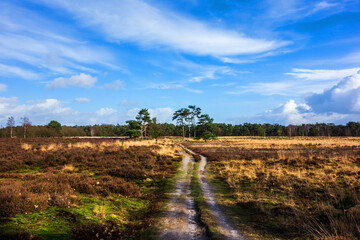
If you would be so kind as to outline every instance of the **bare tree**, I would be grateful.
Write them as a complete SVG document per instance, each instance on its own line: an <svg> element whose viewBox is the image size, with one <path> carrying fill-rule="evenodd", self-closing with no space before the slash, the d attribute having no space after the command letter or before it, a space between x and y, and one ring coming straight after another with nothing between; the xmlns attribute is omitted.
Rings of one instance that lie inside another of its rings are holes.
<svg viewBox="0 0 360 240"><path fill-rule="evenodd" d="M26 135L28 127L32 126L31 125L31 123L29 119L29 118L24 116L24 117L21 118L21 122L23 127L24 133L24 138L26 138Z"/></svg>
<svg viewBox="0 0 360 240"><path fill-rule="evenodd" d="M10 116L8 119L7 123L7 127L10 127L10 135L12 139L13 136L13 128L15 125L15 121L13 116Z"/></svg>

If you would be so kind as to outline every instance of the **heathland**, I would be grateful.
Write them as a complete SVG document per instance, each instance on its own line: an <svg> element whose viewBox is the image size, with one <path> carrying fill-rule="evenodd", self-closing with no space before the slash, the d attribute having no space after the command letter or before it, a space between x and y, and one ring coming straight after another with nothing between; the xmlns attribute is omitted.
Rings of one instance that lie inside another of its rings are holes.
<svg viewBox="0 0 360 240"><path fill-rule="evenodd" d="M229 137L210 142L190 141L184 144L194 151L208 158L208 175L212 184L216 186L218 201L223 207L224 211L232 216L234 223L252 239L360 239L360 138L316 138L304 137L290 138L239 137L235 138Z"/></svg>
<svg viewBox="0 0 360 240"><path fill-rule="evenodd" d="M181 159L177 154L176 147L170 140L152 140L136 141L116 139L85 139L53 138L14 139L2 138L0 142L0 225L0 239L122 239L137 238L148 231L152 231L150 227L156 221L155 216L159 211L165 197L164 193L169 186L169 177L175 173Z"/></svg>
<svg viewBox="0 0 360 240"><path fill-rule="evenodd" d="M134 140L114 138L0 138L0 239L151 239L157 235L160 217L171 194L166 194L176 191L176 183L179 179L179 169L184 153L176 143L180 142L194 152L192 164L195 174L190 174L187 198L194 200L191 211L195 211L196 220L206 231L202 238L216 238L220 236L212 212L200 183L206 180L215 195L218 208L235 228L249 239L360 239L360 138L356 137L221 137L215 140L206 141L187 138L150 140L146 139ZM208 158L205 172L198 175L195 170L200 166L198 153Z"/></svg>

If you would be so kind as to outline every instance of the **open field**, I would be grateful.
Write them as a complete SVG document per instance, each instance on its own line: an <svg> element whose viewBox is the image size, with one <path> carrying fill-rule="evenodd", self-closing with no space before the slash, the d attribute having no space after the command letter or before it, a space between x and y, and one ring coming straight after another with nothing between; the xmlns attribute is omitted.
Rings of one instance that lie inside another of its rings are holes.
<svg viewBox="0 0 360 240"><path fill-rule="evenodd" d="M177 239L181 237L191 236L195 239L237 239L244 234L244 239L360 239L360 138L260 137L224 137L213 141L186 140L182 143L194 152L193 158L169 139L132 141L115 138L60 138L0 139L0 239L151 239L158 238Z"/></svg>
<svg viewBox="0 0 360 240"><path fill-rule="evenodd" d="M360 138L272 138L250 137L224 137L217 140L208 142L198 141L189 141L183 145L208 158L208 177L211 183L216 186L217 199L227 214L231 215L235 224L251 238L256 239L360 239Z"/></svg>
<svg viewBox="0 0 360 240"><path fill-rule="evenodd" d="M169 186L169 177L175 173L181 159L177 154L177 147L169 140L160 140L155 144L153 140L135 141L111 139L40 138L38 139L0 139L0 239L122 239L137 238L144 230L151 231L151 226L156 221L155 216L159 211L165 197L164 193Z"/></svg>

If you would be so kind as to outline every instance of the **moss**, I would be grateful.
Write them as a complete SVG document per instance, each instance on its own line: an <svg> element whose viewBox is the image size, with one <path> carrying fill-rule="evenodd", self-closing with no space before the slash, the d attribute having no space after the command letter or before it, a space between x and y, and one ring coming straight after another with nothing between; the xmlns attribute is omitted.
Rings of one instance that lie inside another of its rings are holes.
<svg viewBox="0 0 360 240"><path fill-rule="evenodd" d="M131 223L131 225L140 224L144 217L150 208L150 201L136 198L114 197L103 199L94 198L81 196L80 199L83 204L79 206L67 209L49 207L44 211L27 214L19 214L14 217L7 223L0 226L0 232L3 234L12 234L21 231L28 232L44 239L71 239L71 227L76 224L91 224L96 223L105 225L109 222L113 222L116 223L119 229L126 230L126 226Z"/></svg>
<svg viewBox="0 0 360 240"><path fill-rule="evenodd" d="M71 239L71 221L69 220L69 216L63 215L61 214L62 210L61 209L49 207L48 209L44 211L27 214L19 214L14 217L10 221L5 224L0 226L0 231L3 235L16 233L20 231L28 232L43 239Z"/></svg>
<svg viewBox="0 0 360 240"><path fill-rule="evenodd" d="M13 171L16 173L23 175L32 174L36 174L42 171L42 168L38 167L31 167L27 165L25 165L25 168L19 170Z"/></svg>

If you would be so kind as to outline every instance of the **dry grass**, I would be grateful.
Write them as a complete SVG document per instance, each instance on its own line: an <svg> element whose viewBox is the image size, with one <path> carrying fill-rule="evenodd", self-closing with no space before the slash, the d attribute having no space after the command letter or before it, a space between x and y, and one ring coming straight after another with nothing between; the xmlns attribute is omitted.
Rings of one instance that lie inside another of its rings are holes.
<svg viewBox="0 0 360 240"><path fill-rule="evenodd" d="M62 150L81 149L95 149L102 152L109 149L114 150L122 149L123 150L128 149L131 147L142 147L157 146L160 148L153 151L156 153L162 155L168 155L175 156L179 148L169 139L161 139L159 140L119 140L96 142L85 141L66 143L51 143L38 146L34 146L28 143L22 143L21 148L27 151L30 150L35 152L39 150L43 152L53 152ZM71 138L74 139L87 139L85 138ZM92 138L92 140L98 139L100 138Z"/></svg>
<svg viewBox="0 0 360 240"><path fill-rule="evenodd" d="M217 178L225 181L231 189L232 199L223 199L225 204L235 206L239 209L249 212L243 216L255 228L261 229L268 234L288 232L282 236L290 239L307 233L310 238L325 239L354 239L360 237L360 216L359 212L360 188L360 138L318 138L302 137L290 138L227 137L211 142L190 142L186 145L193 150L207 156L209 161L209 168Z"/></svg>
<svg viewBox="0 0 360 240"><path fill-rule="evenodd" d="M161 203L165 198L164 193L168 179L177 170L177 163L182 159L177 152L178 147L172 142L166 139L157 141L149 140L131 141L133 140L90 138L92 139L66 138L30 138L26 139L0 139L0 220L0 238L7 238L11 236L22 236L21 228L28 235L37 234L38 228L45 229L50 235L62 228L67 229L62 237L69 238L69 234L73 233L72 238L81 239L85 236L92 240L97 231L102 231L99 236L110 229L118 236L108 239L117 239L119 235L126 239L132 238L153 224L155 214L159 209ZM47 220L37 221L41 216ZM34 216L33 220L28 220L30 216ZM21 222L13 218L22 218ZM43 222L51 222L43 226ZM8 235L5 231L12 231ZM55 221L60 221L59 225Z"/></svg>

